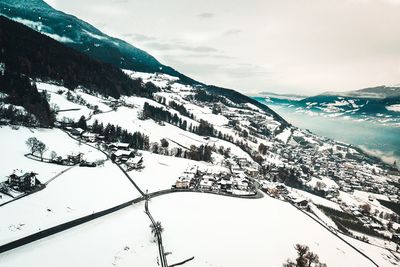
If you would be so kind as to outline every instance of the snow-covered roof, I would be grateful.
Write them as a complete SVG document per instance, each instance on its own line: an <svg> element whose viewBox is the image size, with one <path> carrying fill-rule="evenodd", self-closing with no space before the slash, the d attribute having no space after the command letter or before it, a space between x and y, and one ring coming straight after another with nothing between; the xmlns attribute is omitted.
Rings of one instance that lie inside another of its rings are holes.
<svg viewBox="0 0 400 267"><path fill-rule="evenodd" d="M142 159L142 157L133 157L135 158L130 158L125 162L128 164L138 164Z"/></svg>

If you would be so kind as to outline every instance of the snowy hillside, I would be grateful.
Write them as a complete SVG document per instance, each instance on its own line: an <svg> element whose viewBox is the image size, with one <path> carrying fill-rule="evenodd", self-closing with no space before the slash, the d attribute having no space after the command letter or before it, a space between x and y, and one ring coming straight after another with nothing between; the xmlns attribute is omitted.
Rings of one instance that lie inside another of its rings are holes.
<svg viewBox="0 0 400 267"><path fill-rule="evenodd" d="M2 188L0 195L0 248L0 262L10 266L18 266L29 263L34 265L53 266L62 256L61 246L77 256L63 259L61 266L111 266L151 266L163 261L158 252L149 229L150 220L144 213L144 196L149 193L151 214L162 223L165 231L162 235L167 259L170 264L194 257L185 266L280 266L289 258L295 258L294 244L305 244L329 266L344 266L350 264L356 266L392 266L399 263L399 254L395 252L396 246L390 239L394 230L399 228L399 219L388 204L399 202L396 186L397 175L385 165L370 158L348 145L314 135L278 121L272 115L249 103L237 104L224 97L211 95L198 88L182 84L178 78L162 74L152 74L124 71L133 79L139 79L143 83L151 83L159 89L151 98L135 96L123 96L118 99L103 96L81 86L71 91L56 82L37 81L36 86L47 98L56 115L56 127L52 129L30 128L19 126L2 126L0 130L2 150L0 154L2 165L0 176ZM10 174L20 175L32 171L41 184L25 192L10 183ZM44 230L44 238L11 250L5 249L11 242L24 237L31 238ZM33 136L47 145L43 154L31 153L25 141ZM45 229L60 226L66 229L54 236ZM70 230L67 223L76 219L85 221ZM341 216L349 216L354 223L344 226ZM45 264L37 255L51 253ZM207 246L211 239L215 246ZM84 252L88 244L91 250ZM370 209L365 214L366 204ZM106 244L97 240L108 240Z"/></svg>

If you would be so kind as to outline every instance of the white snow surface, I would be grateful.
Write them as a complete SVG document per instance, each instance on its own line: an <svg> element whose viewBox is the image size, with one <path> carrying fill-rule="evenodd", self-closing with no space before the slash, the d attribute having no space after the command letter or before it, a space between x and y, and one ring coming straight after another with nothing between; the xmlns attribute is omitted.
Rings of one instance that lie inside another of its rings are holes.
<svg viewBox="0 0 400 267"><path fill-rule="evenodd" d="M281 133L276 136L277 139L283 141L281 142L287 143L288 140L290 136L292 131L291 130L290 128L285 128Z"/></svg>
<svg viewBox="0 0 400 267"><path fill-rule="evenodd" d="M228 267L245 266L281 266L289 258L294 259L296 255L293 245L298 243L308 245L312 251L318 254L321 261L330 266L374 266L370 261L303 213L287 203L268 197L256 200L239 199L199 193L177 193L155 198L148 203L155 220L160 220L165 230L163 234L163 243L165 250L172 253L166 256L170 264L195 256L194 260L184 264L189 267L200 266L224 266ZM149 226L150 222L144 213L143 203L139 203L107 216L0 255L0 263L10 267L25 266L41 266L45 267L94 266L102 267L111 266L156 266L158 253L156 244L151 242L152 238ZM380 266L393 266L386 257L389 253L381 248L353 240L348 240L373 257ZM66 251L75 256L66 258ZM250 243L252 249L248 249Z"/></svg>
<svg viewBox="0 0 400 267"><path fill-rule="evenodd" d="M386 106L386 109L390 111L399 112L400 112L400 104L396 104L394 105Z"/></svg>
<svg viewBox="0 0 400 267"><path fill-rule="evenodd" d="M87 267L91 266L102 267L116 266L120 267L141 266L156 266L158 252L156 244L152 242L153 238L149 229L150 220L144 212L144 204L140 203L112 214L52 236L24 246L23 247L0 254L0 265L10 267L31 266L52 267L56 266L61 267Z"/></svg>
<svg viewBox="0 0 400 267"><path fill-rule="evenodd" d="M135 198L139 197L139 193L122 173L115 164L107 161L103 167L90 168L84 167L75 167L60 176L47 185L45 189L18 200L10 203L0 208L0 245L34 233L46 228L99 211L107 209Z"/></svg>
<svg viewBox="0 0 400 267"><path fill-rule="evenodd" d="M289 258L293 259L297 256L293 247L296 243L308 245L312 251L318 254L321 261L330 266L373 266L372 263L331 233L304 214L289 204L269 197L256 200L248 200L192 193L183 193L164 196L152 200L150 206L153 211L153 216L162 222L165 229L163 236L163 242L167 251L174 252L168 256L170 262L175 262L195 255L195 260L187 264L187 266L281 266ZM368 246L368 250L377 250L372 246ZM390 266L385 261L381 266Z"/></svg>

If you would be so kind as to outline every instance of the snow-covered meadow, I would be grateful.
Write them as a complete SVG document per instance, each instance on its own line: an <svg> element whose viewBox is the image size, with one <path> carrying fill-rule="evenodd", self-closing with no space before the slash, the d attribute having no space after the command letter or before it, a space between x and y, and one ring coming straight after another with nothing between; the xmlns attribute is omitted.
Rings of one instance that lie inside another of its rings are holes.
<svg viewBox="0 0 400 267"><path fill-rule="evenodd" d="M176 193L155 198L150 201L149 207L156 220L160 220L165 230L163 234L163 242L169 264L175 263L194 256L194 260L188 262L184 266L224 266L228 267L243 266L281 266L289 258L295 258L296 254L293 246L298 243L308 245L311 250L319 255L321 261L330 266L374 266L371 262L348 245L321 226L309 217L289 204L269 197L256 200L248 200L196 193ZM150 222L144 213L143 204L136 204L115 213L25 246L0 255L0 263L11 267L24 265L49 267L56 265L61 267L74 266L157 266L158 253L156 244L151 242L152 238L149 226ZM380 248L363 243L356 245L378 262L379 266L394 266L384 256L387 252ZM65 258L65 251L74 256ZM42 261L45 254L46 261Z"/></svg>
<svg viewBox="0 0 400 267"><path fill-rule="evenodd" d="M195 260L187 264L187 266L281 266L289 258L293 259L297 256L293 247L296 243L308 245L311 250L319 255L321 261L330 266L374 266L371 262L313 220L289 204L269 197L256 200L247 200L192 193L180 193L161 197L152 200L150 206L153 211L153 216L162 221L165 231L163 235L165 250L173 252L168 257L170 263L194 256ZM366 244L362 247L364 251L378 257L385 250L371 245ZM394 266L389 262L379 258L380 266Z"/></svg>
<svg viewBox="0 0 400 267"><path fill-rule="evenodd" d="M106 267L113 266L125 267L132 266L157 266L157 260L158 252L156 244L152 242L153 238L151 234L149 226L150 222L147 216L144 212L144 203L140 203L101 218L52 236L10 251L0 254L0 266L14 267L27 266L57 267L86 266Z"/></svg>
<svg viewBox="0 0 400 267"><path fill-rule="evenodd" d="M133 199L139 197L139 193L122 173L115 164L107 161L103 167L90 168L84 167L75 167L61 175L50 183L42 190L10 203L0 208L0 244L6 243L61 223L100 211L104 210Z"/></svg>

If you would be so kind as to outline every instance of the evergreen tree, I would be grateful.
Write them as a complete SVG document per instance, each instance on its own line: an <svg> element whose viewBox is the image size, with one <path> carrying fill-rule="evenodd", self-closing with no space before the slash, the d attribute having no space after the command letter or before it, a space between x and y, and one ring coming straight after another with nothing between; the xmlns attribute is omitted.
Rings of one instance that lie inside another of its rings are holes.
<svg viewBox="0 0 400 267"><path fill-rule="evenodd" d="M85 116L82 115L76 125L79 129L80 128L84 130L88 130L87 129L86 119Z"/></svg>

